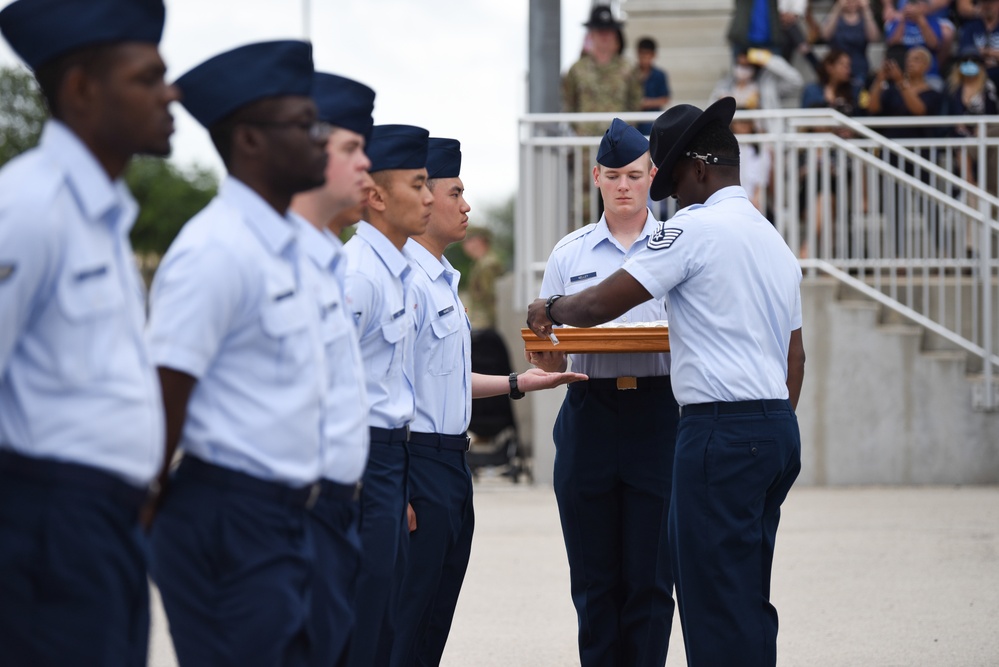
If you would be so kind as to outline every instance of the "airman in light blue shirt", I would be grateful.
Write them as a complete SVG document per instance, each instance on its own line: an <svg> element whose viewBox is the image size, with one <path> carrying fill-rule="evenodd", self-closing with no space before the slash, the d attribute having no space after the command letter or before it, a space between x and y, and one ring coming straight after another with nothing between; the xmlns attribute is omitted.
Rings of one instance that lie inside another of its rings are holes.
<svg viewBox="0 0 999 667"><path fill-rule="evenodd" d="M392 430L404 427L413 419L415 400L411 381L413 326L412 302L406 300L406 292L411 273L411 266L401 251L381 232L366 221L361 221L354 236L344 245L347 303L358 330L366 374L366 384L370 405L369 426Z"/></svg>
<svg viewBox="0 0 999 667"><path fill-rule="evenodd" d="M304 224L295 214L280 215L257 194L235 177L226 177L215 200L185 226L162 261L152 287L149 339L155 364L198 379L188 403L180 449L211 464L293 487L313 483L321 475L321 405L326 399L324 355L315 296L316 273L308 269L299 235Z"/></svg>
<svg viewBox="0 0 999 667"><path fill-rule="evenodd" d="M161 0L15 0L0 10L0 32L34 75L49 114L38 146L11 160L0 171L0 648L4 667L56 667L67 664L145 666L147 657L149 620L148 549L138 518L163 459L164 421L162 397L144 338L145 292L128 237L139 211L122 178L134 154L169 156L173 122L168 106L179 98L178 90L165 82L166 66L158 50L166 12Z"/></svg>
<svg viewBox="0 0 999 667"><path fill-rule="evenodd" d="M212 203L188 222L165 256L153 283L150 342L159 371L166 410L169 455L178 444L184 455L168 479L164 470L160 509L151 526L151 572L161 593L179 663L186 665L254 665L301 664L331 664L309 637L316 626L312 592L324 566L317 556L311 511L321 497L324 447L323 427L329 386L320 307L322 290L301 238L306 222L288 210L293 196L324 184L330 126L320 122L312 92L314 70L310 43L283 39L237 47L203 62L177 79L185 107L209 132L229 173Z"/></svg>
<svg viewBox="0 0 999 667"><path fill-rule="evenodd" d="M81 140L60 121L48 121L39 148L15 160L0 174L0 310L5 324L0 328L0 404L0 444L23 455L78 463L104 469L138 487L145 487L158 471L163 459L163 419L159 386L143 339L145 289L133 260L128 235L139 209L122 181L111 181Z"/></svg>
<svg viewBox="0 0 999 667"><path fill-rule="evenodd" d="M375 125L366 151L370 159L373 184L366 198L366 220L359 223L356 234L345 244L347 304L358 326L370 408L369 418L371 445L360 498L362 558L356 593L356 628L349 647L347 664L353 667L387 666L396 638L400 584L396 575L403 569L408 537L406 472L409 460L406 441L415 411L413 352L415 303L410 290L413 267L401 251L409 237L426 231L432 198L426 184L427 130L409 125Z"/></svg>
<svg viewBox="0 0 999 667"><path fill-rule="evenodd" d="M344 295L346 257L331 224L346 210L360 205L367 195L370 162L364 150L373 125L374 90L364 84L338 75L318 71L314 76L311 95L317 106L319 119L333 129L326 143L327 163L325 185L296 195L290 207L308 223L302 226L301 235L310 268L317 272L317 305L322 316L321 331L324 344L328 388L323 421L323 463L320 495L309 514L314 531L314 544L320 567L311 589L313 626L310 630L316 667L341 664L355 626L355 587L361 559L359 484L367 462L370 442L365 374L354 320Z"/></svg>

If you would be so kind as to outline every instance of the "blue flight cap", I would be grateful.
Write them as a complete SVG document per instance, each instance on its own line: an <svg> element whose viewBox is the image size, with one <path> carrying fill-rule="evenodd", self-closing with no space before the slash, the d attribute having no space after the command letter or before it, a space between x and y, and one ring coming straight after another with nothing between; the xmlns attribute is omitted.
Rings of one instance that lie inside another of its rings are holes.
<svg viewBox="0 0 999 667"><path fill-rule="evenodd" d="M618 118L615 118L606 132L599 146L596 160L598 164L610 168L621 168L630 164L650 149L649 140L637 129Z"/></svg>
<svg viewBox="0 0 999 667"><path fill-rule="evenodd" d="M317 105L320 120L341 128L347 129L362 135L369 141L373 123L372 113L374 105L375 91L362 83L334 74L316 72L313 81L312 96Z"/></svg>
<svg viewBox="0 0 999 667"><path fill-rule="evenodd" d="M202 63L181 76L175 83L183 93L182 104L204 127L209 128L244 106L263 98L289 96L311 96L314 70L311 43L294 40L283 40L249 44L218 55Z"/></svg>
<svg viewBox="0 0 999 667"><path fill-rule="evenodd" d="M0 30L12 48L24 62L34 69L70 52L89 46L125 42L160 43L166 13L162 0L17 0L0 12Z"/></svg>
<svg viewBox="0 0 999 667"><path fill-rule="evenodd" d="M429 138L428 145L427 169L429 179L446 178L454 178L460 176L461 159L460 142L454 139L442 138Z"/></svg>
<svg viewBox="0 0 999 667"><path fill-rule="evenodd" d="M370 173L387 170L402 169L421 169L427 166L429 132L423 128L407 125L378 125L373 128L370 141L367 145L365 151L371 162Z"/></svg>

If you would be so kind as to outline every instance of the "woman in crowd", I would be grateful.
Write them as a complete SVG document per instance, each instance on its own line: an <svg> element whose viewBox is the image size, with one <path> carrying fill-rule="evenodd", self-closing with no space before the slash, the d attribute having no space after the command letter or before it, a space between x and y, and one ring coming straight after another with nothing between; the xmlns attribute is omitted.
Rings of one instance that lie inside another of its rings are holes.
<svg viewBox="0 0 999 667"><path fill-rule="evenodd" d="M847 53L850 60L852 82L856 88L866 86L869 70L869 61L867 55L868 44L881 41L882 37L880 29L872 11L869 0L837 0L824 21L821 30L823 37L831 48Z"/></svg>

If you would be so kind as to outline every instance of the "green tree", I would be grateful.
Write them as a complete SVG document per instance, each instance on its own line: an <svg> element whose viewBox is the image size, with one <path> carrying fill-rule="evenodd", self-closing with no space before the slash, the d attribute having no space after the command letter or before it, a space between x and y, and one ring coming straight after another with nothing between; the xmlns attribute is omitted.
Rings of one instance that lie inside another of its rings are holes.
<svg viewBox="0 0 999 667"><path fill-rule="evenodd" d="M47 117L47 110L33 76L24 68L0 67L0 166L21 153L37 144L44 123Z"/></svg>
<svg viewBox="0 0 999 667"><path fill-rule="evenodd" d="M476 218L472 223L489 228L493 234L492 249L508 271L512 263L513 251L513 234L516 198L512 195L502 202L486 204L483 208L483 213L476 215L474 210L469 218ZM462 275L460 286L462 290L467 289L467 280L471 267L471 260L464 252L460 243L455 243L448 247L444 254L452 264Z"/></svg>
<svg viewBox="0 0 999 667"><path fill-rule="evenodd" d="M211 170L197 166L183 170L164 160L153 158L137 158L132 161L124 177L140 208L140 213L132 232L132 242L136 252L142 256L144 268L155 265L155 260L162 255L185 222L208 203L217 190L217 178ZM0 67L0 165L36 145L48 115L45 103L32 75L22 68Z"/></svg>
<svg viewBox="0 0 999 667"><path fill-rule="evenodd" d="M162 255L166 250L185 222L205 206L214 196L217 190L217 178L211 170L196 166L183 171L163 159L145 157L133 159L126 174L126 183L140 206L140 213L130 236L135 252Z"/></svg>

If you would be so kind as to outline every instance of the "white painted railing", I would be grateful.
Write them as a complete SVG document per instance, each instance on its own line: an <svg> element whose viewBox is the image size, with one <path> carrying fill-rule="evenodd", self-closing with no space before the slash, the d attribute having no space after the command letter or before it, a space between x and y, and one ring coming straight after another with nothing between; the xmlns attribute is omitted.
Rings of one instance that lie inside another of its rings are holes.
<svg viewBox="0 0 999 667"><path fill-rule="evenodd" d="M882 118L852 119L827 109L739 112L737 118L752 120L767 131L739 137L745 152L750 145L771 155L770 185L760 196L760 205L795 252L808 275L825 274L875 300L904 319L916 324L969 354L969 369L982 375L975 392L976 409L999 409L994 378L999 359L999 310L996 281L999 269L999 117ZM629 121L652 121L655 113L616 114L534 114L521 118L520 194L517 207L515 260L518 298L525 304L537 295L548 252L568 232L598 219L598 191L588 185L600 136L572 136L571 121L599 121L607 125L615 115ZM881 127L939 128L934 138L887 139L878 131ZM653 205L662 220L674 213L673 200ZM966 137L942 136L958 121L970 131Z"/></svg>

